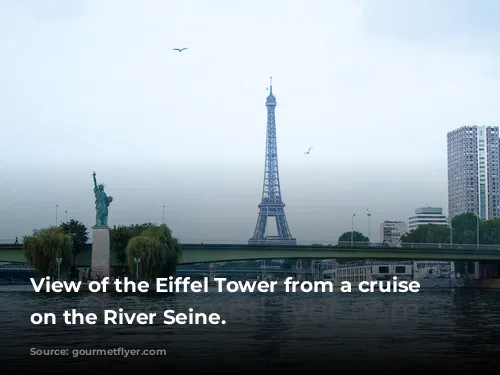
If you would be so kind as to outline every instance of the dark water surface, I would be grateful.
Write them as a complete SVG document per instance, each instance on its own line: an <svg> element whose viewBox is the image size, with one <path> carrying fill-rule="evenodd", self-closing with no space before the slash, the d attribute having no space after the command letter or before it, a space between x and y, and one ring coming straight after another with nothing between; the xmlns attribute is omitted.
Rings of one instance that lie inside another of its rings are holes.
<svg viewBox="0 0 500 375"><path fill-rule="evenodd" d="M125 372L140 362L142 370L163 368L188 369L208 369L213 367L218 371L238 372L242 369L313 369L369 367L373 369L422 366L424 373L438 367L448 367L452 370L500 368L500 292L463 289L400 294L392 293L279 293L267 294L227 293L131 294L127 295L82 293L78 294L39 294L0 287L0 335L3 347L0 351L1 364L15 364L19 371L26 365L53 366L54 370L75 366L92 370L105 366L113 366L114 371ZM102 310L121 308L128 312L157 312L156 325L64 325L62 311L73 309L85 313L93 312L102 318ZM187 313L190 307L196 312L217 313L228 323L224 325L163 325L163 311L169 309ZM145 356L71 356L73 349L120 348L132 349L166 349L167 355ZM59 319L56 325L36 326L29 322L33 312L55 312ZM30 356L30 348L47 349L54 348L69 349L68 356Z"/></svg>

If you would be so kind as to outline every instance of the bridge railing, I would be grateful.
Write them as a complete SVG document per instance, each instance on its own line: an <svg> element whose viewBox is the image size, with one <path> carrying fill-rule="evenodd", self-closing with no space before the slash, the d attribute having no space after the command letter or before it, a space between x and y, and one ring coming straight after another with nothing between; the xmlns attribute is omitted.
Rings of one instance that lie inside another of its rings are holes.
<svg viewBox="0 0 500 375"><path fill-rule="evenodd" d="M27 263L22 263L4 262L0 262L0 270L3 269L21 269L32 270L33 268L32 266Z"/></svg>
<svg viewBox="0 0 500 375"><path fill-rule="evenodd" d="M330 250L336 248L344 249L349 248L361 250L365 250L369 249L373 250L384 249L390 250L409 249L423 250L428 249L437 250L441 249L444 250L448 249L453 250L476 250L497 252L500 251L500 244L496 245L479 245L475 243L471 244L430 243L403 243L393 244L373 242L345 241L323 243L308 241L310 242L298 242L296 246L318 249ZM228 250L228 251L233 247L246 246L257 247L274 247L283 246L287 248L294 247L293 245L279 244L255 244L249 245L245 243L243 244L238 244L234 243L230 244L221 242L217 243L188 243L183 244L195 247L204 245L208 248L215 246L221 246L221 249Z"/></svg>
<svg viewBox="0 0 500 375"><path fill-rule="evenodd" d="M318 240L314 241L297 241L297 246L306 246L314 248L324 248L326 249L334 247L360 249L365 249L369 248L376 249L413 249L456 249L470 250L477 249L483 250L500 251L500 244L486 245L474 243L468 244L433 243L401 243L393 244L381 242L339 241L329 240ZM216 240L217 241L192 241L186 242L182 241L182 244L187 245L205 245L212 246L217 245L236 246L249 245L245 242ZM251 244L252 247L267 246L284 246L288 247L293 246L285 243L281 244L277 243L264 243L260 244Z"/></svg>
<svg viewBox="0 0 500 375"><path fill-rule="evenodd" d="M500 252L500 245L487 245L465 244L406 244L402 247L408 249L414 248L417 249L442 249L447 250L445 249L454 250L477 250L485 252Z"/></svg>
<svg viewBox="0 0 500 375"><path fill-rule="evenodd" d="M342 241L333 246L334 247L361 249L392 249L396 250L401 249L411 249L422 250L429 249L436 250L440 249L445 250L475 250L496 252L500 252L500 245L485 245L474 243L476 244L461 244L439 243L403 243L395 245L391 245L384 243L376 243L358 242Z"/></svg>

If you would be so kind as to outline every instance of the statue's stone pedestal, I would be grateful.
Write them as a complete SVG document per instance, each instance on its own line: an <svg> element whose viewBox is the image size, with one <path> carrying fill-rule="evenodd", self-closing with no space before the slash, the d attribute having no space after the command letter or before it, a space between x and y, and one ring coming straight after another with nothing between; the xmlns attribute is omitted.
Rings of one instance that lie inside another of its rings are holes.
<svg viewBox="0 0 500 375"><path fill-rule="evenodd" d="M110 277L110 232L108 227L92 227L93 231L92 248L91 275L92 277L96 275L103 277Z"/></svg>

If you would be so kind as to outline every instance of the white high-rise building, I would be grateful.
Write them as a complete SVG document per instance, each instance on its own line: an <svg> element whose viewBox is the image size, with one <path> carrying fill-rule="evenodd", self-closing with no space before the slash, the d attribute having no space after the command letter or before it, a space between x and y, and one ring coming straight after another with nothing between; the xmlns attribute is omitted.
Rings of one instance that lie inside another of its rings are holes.
<svg viewBox="0 0 500 375"><path fill-rule="evenodd" d="M486 126L464 126L448 133L447 137L448 149L448 189L449 211L450 219L459 214L470 212L478 214L482 220L500 217L500 175L499 128Z"/></svg>
<svg viewBox="0 0 500 375"><path fill-rule="evenodd" d="M385 221L380 224L380 238L382 242L392 247L396 247L401 245L401 236L407 232L407 226L405 222L399 221Z"/></svg>
<svg viewBox="0 0 500 375"><path fill-rule="evenodd" d="M416 229L418 226L430 224L443 225L449 225L448 220L446 216L442 212L442 208L438 207L421 207L416 209L415 210L415 214L409 217L408 225L408 229L411 230Z"/></svg>

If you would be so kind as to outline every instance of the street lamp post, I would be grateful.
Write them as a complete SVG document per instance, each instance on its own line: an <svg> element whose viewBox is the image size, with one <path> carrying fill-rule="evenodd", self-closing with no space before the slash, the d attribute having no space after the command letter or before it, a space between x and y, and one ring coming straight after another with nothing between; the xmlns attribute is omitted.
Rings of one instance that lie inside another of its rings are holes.
<svg viewBox="0 0 500 375"><path fill-rule="evenodd" d="M352 215L352 219L351 236L351 247L353 247L354 239L354 220L355 214Z"/></svg>
<svg viewBox="0 0 500 375"><path fill-rule="evenodd" d="M450 230L450 245L454 244L453 243L453 230L452 223L452 219L450 216L449 220Z"/></svg>
<svg viewBox="0 0 500 375"><path fill-rule="evenodd" d="M141 261L141 258L133 258L133 260L136 266L136 281L139 281L139 265Z"/></svg>
<svg viewBox="0 0 500 375"><path fill-rule="evenodd" d="M65 211L65 218L66 224L68 221L68 213L66 209Z"/></svg>
<svg viewBox="0 0 500 375"><path fill-rule="evenodd" d="M58 226L58 205L56 205L56 215L55 220L56 218L55 223L56 221L56 226Z"/></svg>
<svg viewBox="0 0 500 375"><path fill-rule="evenodd" d="M62 258L56 258L56 260L58 267L58 281L60 281L60 269L62 261Z"/></svg>
<svg viewBox="0 0 500 375"><path fill-rule="evenodd" d="M367 210L366 208L368 220L368 236L369 242L368 240L369 247L371 244L371 214L368 208Z"/></svg>
<svg viewBox="0 0 500 375"><path fill-rule="evenodd" d="M479 249L480 239L480 217L478 212L477 219L476 238L476 245L477 249Z"/></svg>
<svg viewBox="0 0 500 375"><path fill-rule="evenodd" d="M163 205L162 210L162 223L164 226L165 222L165 205Z"/></svg>

